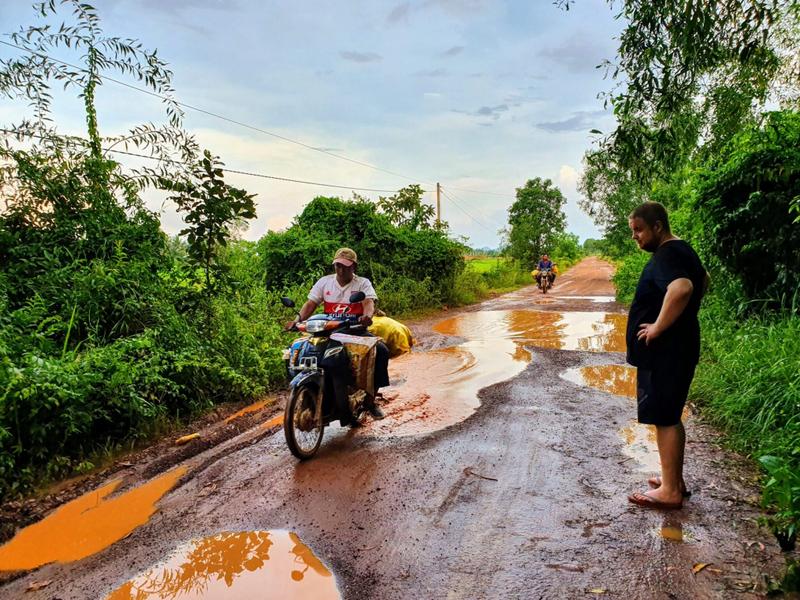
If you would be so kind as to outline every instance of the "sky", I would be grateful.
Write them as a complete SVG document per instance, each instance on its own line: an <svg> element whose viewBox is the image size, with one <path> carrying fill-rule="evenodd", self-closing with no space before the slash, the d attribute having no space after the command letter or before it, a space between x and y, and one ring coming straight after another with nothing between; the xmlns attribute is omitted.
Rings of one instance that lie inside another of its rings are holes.
<svg viewBox="0 0 800 600"><path fill-rule="evenodd" d="M373 169L188 109L183 125L231 169L337 185L392 190L417 182L426 190L425 202L435 203L435 182L442 185L442 214L454 235L466 236L473 247L497 247L516 188L535 177L549 178L565 194L568 229L582 239L601 236L588 217L579 210L577 185L584 155L594 141L590 129L611 130L614 120L597 96L611 86L599 64L614 57L621 25L605 0L578 0L565 12L547 0L368 0L288 2L257 0L94 0L105 34L139 39L146 48L156 48L174 73L173 85L178 101L381 169ZM283 229L317 195L351 197L352 191L229 174L225 181L256 194L258 216L243 235L247 239L259 239L266 231ZM119 135L139 123L165 121L164 107L159 100L107 81L96 92L101 135ZM7 33L37 22L28 0L4 0L0 6L0 32ZM55 94L54 120L65 133L84 131L82 105L77 98ZM149 207L161 211L164 230L174 234L182 228L179 216L160 192L146 192ZM23 102L0 98L0 124L16 123L28 110ZM77 56L62 48L54 57L73 62ZM19 52L0 45L0 58L10 58ZM358 192L373 199L389 193Z"/></svg>

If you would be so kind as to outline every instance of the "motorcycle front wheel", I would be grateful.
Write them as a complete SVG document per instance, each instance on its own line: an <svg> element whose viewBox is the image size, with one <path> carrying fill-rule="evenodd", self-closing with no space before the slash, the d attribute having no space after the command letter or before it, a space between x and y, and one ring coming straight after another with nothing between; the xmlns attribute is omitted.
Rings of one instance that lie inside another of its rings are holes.
<svg viewBox="0 0 800 600"><path fill-rule="evenodd" d="M293 455L302 460L308 459L314 456L321 444L324 430L324 424L322 419L321 400L315 387L301 384L293 390L285 409L284 422L284 431L287 444Z"/></svg>

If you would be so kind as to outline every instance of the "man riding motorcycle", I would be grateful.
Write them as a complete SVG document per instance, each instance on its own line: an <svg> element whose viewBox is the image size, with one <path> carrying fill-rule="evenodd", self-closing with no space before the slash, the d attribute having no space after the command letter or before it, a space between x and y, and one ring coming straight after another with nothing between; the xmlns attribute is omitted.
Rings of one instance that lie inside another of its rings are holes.
<svg viewBox="0 0 800 600"><path fill-rule="evenodd" d="M554 263L552 262L547 254L543 254L540 259L535 270L533 272L534 277L538 285L541 285L541 273L544 271L549 271L550 275L550 287L553 286L557 274L557 270Z"/></svg>
<svg viewBox="0 0 800 600"><path fill-rule="evenodd" d="M287 331L291 329L299 322L307 320L322 303L325 314L358 316L358 322L368 328L372 323L372 318L375 313L375 303L377 295L369 279L356 275L357 255L352 249L344 247L336 251L333 261L335 274L325 276L318 280L309 292L308 299L299 311L298 318L287 323L285 327ZM369 396L365 405L373 419L383 419L385 415L375 402L375 398L378 394L378 389L389 385L388 367L389 351L384 342L380 341L376 344L376 353L374 375L374 384L375 396ZM366 297L362 302L352 303L348 302L352 293L362 291ZM356 421L351 421L351 425L356 425Z"/></svg>

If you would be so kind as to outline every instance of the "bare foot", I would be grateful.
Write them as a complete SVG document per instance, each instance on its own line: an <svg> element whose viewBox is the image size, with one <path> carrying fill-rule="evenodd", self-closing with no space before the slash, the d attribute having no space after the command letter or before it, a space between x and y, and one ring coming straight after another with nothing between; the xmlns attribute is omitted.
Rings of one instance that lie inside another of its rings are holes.
<svg viewBox="0 0 800 600"><path fill-rule="evenodd" d="M660 487L652 489L645 494L657 502L667 504L675 504L680 505L683 500L683 496L679 490L669 495L664 489L662 485Z"/></svg>
<svg viewBox="0 0 800 600"><path fill-rule="evenodd" d="M648 479L648 483L650 487L656 489L660 487L662 483L660 476L655 476ZM683 497L687 497L691 496L692 492L687 489L685 481L682 481L681 485L681 489Z"/></svg>

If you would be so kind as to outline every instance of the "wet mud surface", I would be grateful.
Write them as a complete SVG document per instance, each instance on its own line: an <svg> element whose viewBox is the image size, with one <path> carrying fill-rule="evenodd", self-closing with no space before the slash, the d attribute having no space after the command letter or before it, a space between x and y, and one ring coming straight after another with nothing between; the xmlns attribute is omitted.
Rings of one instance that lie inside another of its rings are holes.
<svg viewBox="0 0 800 600"><path fill-rule="evenodd" d="M386 392L386 419L355 430L328 428L316 458L300 463L290 456L273 406L260 406L228 422L209 424L209 432L241 424L215 444L211 432L176 448L172 441L134 458L124 484L103 496L101 504L156 480L176 465L186 470L153 504L155 511L120 539L82 557L45 556L43 567L6 563L1 598L307 597L380 598L762 598L767 578L780 574L784 560L771 534L757 525L759 510L753 471L743 459L719 449L714 432L695 417L688 418L687 481L694 493L680 511L652 512L627 503L627 494L646 488L653 448L647 432L627 431L636 412L619 338L625 310L614 302L610 265L589 258L560 277L551 293L543 295L532 286L478 305L410 324L419 343L413 353L391 364L395 386ZM88 491L112 485L114 468L82 484ZM292 587L299 576L314 588ZM711 563L694 574L698 563Z"/></svg>

